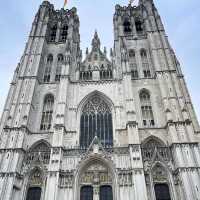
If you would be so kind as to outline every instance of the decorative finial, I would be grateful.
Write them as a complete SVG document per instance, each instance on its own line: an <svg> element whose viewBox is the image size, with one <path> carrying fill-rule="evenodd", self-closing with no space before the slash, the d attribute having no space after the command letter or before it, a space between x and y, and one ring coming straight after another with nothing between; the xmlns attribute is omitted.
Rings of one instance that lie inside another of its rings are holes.
<svg viewBox="0 0 200 200"><path fill-rule="evenodd" d="M93 37L92 44L92 49L96 51L96 50L100 49L100 44L101 46L100 41L100 39L99 39L97 31L95 29L94 39Z"/></svg>

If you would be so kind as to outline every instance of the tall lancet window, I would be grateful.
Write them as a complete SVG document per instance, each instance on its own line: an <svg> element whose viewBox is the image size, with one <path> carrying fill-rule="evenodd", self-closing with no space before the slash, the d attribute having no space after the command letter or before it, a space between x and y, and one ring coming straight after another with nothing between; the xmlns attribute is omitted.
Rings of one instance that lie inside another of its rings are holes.
<svg viewBox="0 0 200 200"><path fill-rule="evenodd" d="M144 90L142 92L141 90L140 97L141 109L142 113L143 125L146 127L153 126L155 125L153 113L151 103L150 95L148 91Z"/></svg>
<svg viewBox="0 0 200 200"><path fill-rule="evenodd" d="M59 41L62 42L66 42L68 34L68 26L67 25L63 25L61 29L61 32Z"/></svg>
<svg viewBox="0 0 200 200"><path fill-rule="evenodd" d="M93 96L87 103L83 108L80 123L80 146L83 147L88 147L91 143L95 136L97 136L101 142L104 147L109 147L113 145L113 132L112 115L111 110L107 103L102 99L98 96Z"/></svg>
<svg viewBox="0 0 200 200"><path fill-rule="evenodd" d="M137 65L135 52L132 48L130 51L129 49L129 61L130 65L129 63L130 67L130 70L132 79L137 79L138 78L138 74Z"/></svg>
<svg viewBox="0 0 200 200"><path fill-rule="evenodd" d="M138 34L142 34L143 32L143 26L141 21L139 20L141 19L137 19L136 18L135 23L136 30Z"/></svg>
<svg viewBox="0 0 200 200"><path fill-rule="evenodd" d="M59 54L58 56L57 63L57 67L56 71L55 80L56 82L60 82L61 74L62 66L64 58L62 54Z"/></svg>
<svg viewBox="0 0 200 200"><path fill-rule="evenodd" d="M51 73L53 61L53 56L50 54L47 58L46 67L45 68L43 81L46 83L49 83L51 79Z"/></svg>
<svg viewBox="0 0 200 200"><path fill-rule="evenodd" d="M31 173L28 184L28 189L26 197L26 200L41 200L41 196L43 181L43 177L41 171L38 169L36 169Z"/></svg>
<svg viewBox="0 0 200 200"><path fill-rule="evenodd" d="M123 26L125 35L126 34L130 34L132 31L131 23L130 22L128 18L127 17L124 21Z"/></svg>
<svg viewBox="0 0 200 200"><path fill-rule="evenodd" d="M55 42L56 41L57 29L57 25L56 24L54 25L50 28L49 39L50 42Z"/></svg>
<svg viewBox="0 0 200 200"><path fill-rule="evenodd" d="M49 95L46 96L44 102L42 116L41 124L40 129L43 130L50 130L52 126L52 119L54 104L54 98L53 96L49 94Z"/></svg>
<svg viewBox="0 0 200 200"><path fill-rule="evenodd" d="M144 78L150 78L151 77L151 73L148 60L147 51L143 49L144 50L141 50L140 54L142 62L142 65Z"/></svg>

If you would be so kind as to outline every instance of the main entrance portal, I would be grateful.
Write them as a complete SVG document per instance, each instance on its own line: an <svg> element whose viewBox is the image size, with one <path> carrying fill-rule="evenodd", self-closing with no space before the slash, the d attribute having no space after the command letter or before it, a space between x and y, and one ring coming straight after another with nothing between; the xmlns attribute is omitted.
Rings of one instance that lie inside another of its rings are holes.
<svg viewBox="0 0 200 200"><path fill-rule="evenodd" d="M100 162L98 161L96 162L91 164L87 166L81 175L79 180L80 188L80 200L113 200L113 187L112 174L108 168Z"/></svg>

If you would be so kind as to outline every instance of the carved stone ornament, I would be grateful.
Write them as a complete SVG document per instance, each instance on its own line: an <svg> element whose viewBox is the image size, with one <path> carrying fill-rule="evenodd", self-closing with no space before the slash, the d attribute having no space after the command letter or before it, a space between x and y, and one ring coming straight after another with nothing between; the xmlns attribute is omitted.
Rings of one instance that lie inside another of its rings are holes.
<svg viewBox="0 0 200 200"><path fill-rule="evenodd" d="M118 176L119 184L121 186L132 186L133 185L132 176L132 172L130 172L124 171L125 172L121 171L123 172L120 172Z"/></svg>
<svg viewBox="0 0 200 200"><path fill-rule="evenodd" d="M100 163L96 162L88 167L80 177L80 184L111 184L112 182L112 175L108 168L104 166Z"/></svg>
<svg viewBox="0 0 200 200"><path fill-rule="evenodd" d="M159 165L157 165L153 168L152 175L154 182L166 182L167 180L167 176L168 178L166 170L161 166Z"/></svg>

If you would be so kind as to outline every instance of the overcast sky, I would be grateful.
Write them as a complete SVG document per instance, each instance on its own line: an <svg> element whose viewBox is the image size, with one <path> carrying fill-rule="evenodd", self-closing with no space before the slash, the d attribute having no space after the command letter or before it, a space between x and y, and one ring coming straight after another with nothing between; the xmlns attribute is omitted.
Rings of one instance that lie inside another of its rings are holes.
<svg viewBox="0 0 200 200"><path fill-rule="evenodd" d="M200 27L199 23L200 15L200 0L154 0L162 18L170 41L179 59L191 94L198 118L200 119L200 49ZM0 9L0 115L1 113L5 102L13 72L18 63L24 49L34 16L37 12L38 8L42 1L40 0L13 0L9 1L2 1ZM113 43L113 29L112 20L115 4L127 5L128 0L69 0L69 8L74 6L77 7L80 19L81 46L84 51L87 46L90 46L95 29L97 29L103 46L112 47ZM56 10L62 7L64 0L51 0L50 2L54 3Z"/></svg>

